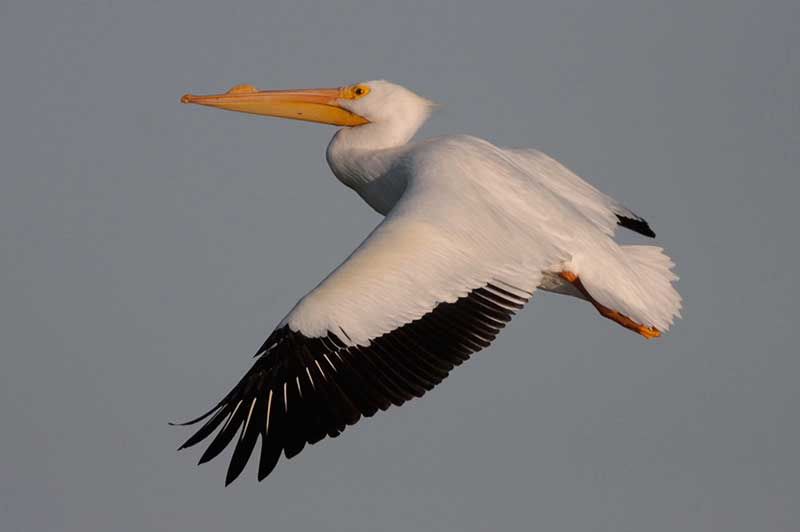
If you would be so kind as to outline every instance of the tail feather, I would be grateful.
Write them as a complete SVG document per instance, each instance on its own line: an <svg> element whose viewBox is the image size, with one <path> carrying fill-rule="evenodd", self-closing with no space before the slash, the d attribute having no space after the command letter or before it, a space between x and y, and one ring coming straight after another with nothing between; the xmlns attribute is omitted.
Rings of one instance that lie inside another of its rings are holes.
<svg viewBox="0 0 800 532"><path fill-rule="evenodd" d="M579 275L586 289L600 304L617 311L640 323L654 327L663 332L668 330L676 318L681 317L682 298L673 285L678 278L672 270L674 264L661 247L641 245L627 245L618 247L621 252L610 254L602 258L593 257L580 261Z"/></svg>

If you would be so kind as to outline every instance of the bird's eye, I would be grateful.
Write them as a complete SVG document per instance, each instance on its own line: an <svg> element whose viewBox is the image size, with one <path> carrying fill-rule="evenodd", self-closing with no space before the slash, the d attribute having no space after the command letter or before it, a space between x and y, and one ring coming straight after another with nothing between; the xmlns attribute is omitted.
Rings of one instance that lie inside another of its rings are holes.
<svg viewBox="0 0 800 532"><path fill-rule="evenodd" d="M349 91L351 96L350 97L354 99L357 99L367 95L370 91L369 87L362 85L358 85L356 86L352 86Z"/></svg>

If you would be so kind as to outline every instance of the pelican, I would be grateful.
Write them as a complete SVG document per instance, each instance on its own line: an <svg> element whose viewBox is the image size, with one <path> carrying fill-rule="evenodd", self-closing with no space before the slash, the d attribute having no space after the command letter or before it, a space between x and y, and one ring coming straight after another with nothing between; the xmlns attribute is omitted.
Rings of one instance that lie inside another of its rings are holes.
<svg viewBox="0 0 800 532"><path fill-rule="evenodd" d="M385 218L349 256L291 309L255 354L256 362L226 396L205 414L182 425L205 422L179 449L191 447L215 434L199 461L205 464L234 442L226 479L227 486L244 470L260 436L259 482L272 472L282 454L292 459L306 446L337 435L360 419L426 394L473 353L487 347L538 289L586 300L603 316L649 340L663 334L680 314L681 298L674 286L673 261L658 246L617 244L613 236L618 226L655 238L648 222L546 155L533 149L505 149L473 136L457 135L411 141L431 113L433 104L404 87L380 79L337 88L289 90L261 90L242 84L221 95L184 95L180 101L229 110L340 126L327 147L326 159L335 176Z"/></svg>

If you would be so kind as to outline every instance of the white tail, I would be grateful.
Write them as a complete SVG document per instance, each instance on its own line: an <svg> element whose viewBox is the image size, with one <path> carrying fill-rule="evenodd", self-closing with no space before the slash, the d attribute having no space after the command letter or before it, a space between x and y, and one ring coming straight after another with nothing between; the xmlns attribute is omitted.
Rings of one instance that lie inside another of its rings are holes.
<svg viewBox="0 0 800 532"><path fill-rule="evenodd" d="M614 252L608 249L599 256L595 255L582 257L576 261L576 271L589 294L604 306L617 311L640 323L656 328L661 331L667 331L680 313L682 299L672 283L679 278L670 270L675 265L660 247L641 245L615 246Z"/></svg>

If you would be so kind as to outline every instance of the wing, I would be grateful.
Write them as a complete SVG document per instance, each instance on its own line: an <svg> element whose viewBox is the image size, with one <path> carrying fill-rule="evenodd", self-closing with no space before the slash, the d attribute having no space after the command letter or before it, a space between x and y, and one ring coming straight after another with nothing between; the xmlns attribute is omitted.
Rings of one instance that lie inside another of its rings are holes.
<svg viewBox="0 0 800 532"><path fill-rule="evenodd" d="M474 157L472 162L446 145L421 151L410 166L413 170L404 195L390 213L350 257L298 303L258 351L255 364L225 398L203 416L189 423L206 422L181 448L191 447L217 432L199 462L211 460L233 442L234 448L226 480L230 484L242 471L260 439L259 481L271 473L281 454L291 459L307 445L337 435L361 418L421 396L444 379L451 369L488 345L539 285L543 271L565 257L548 233L536 231L550 219L562 220L568 214L545 191L532 188L489 148L491 157ZM541 208L524 210L538 198ZM483 145L466 150L472 154Z"/></svg>
<svg viewBox="0 0 800 532"><path fill-rule="evenodd" d="M205 439L222 426L201 458L200 464L213 459L237 437L226 479L226 485L236 479L243 470L260 438L261 444L258 479L262 480L273 470L283 452L288 459L297 455L307 443L314 444L326 436L334 437L361 418L421 396L445 378L453 367L467 359L470 354L487 346L527 299L489 283L450 303L440 303L426 315L372 340L368 346L347 345L346 332L330 333L323 337L309 337L285 325L272 333L265 344L269 346L233 390L203 418L211 417L181 448L191 447Z"/></svg>
<svg viewBox="0 0 800 532"><path fill-rule="evenodd" d="M615 224L651 238L656 236L647 221L620 203L600 191L555 160L543 153L532 149L509 149L509 153L547 187L566 201L571 203L599 226L604 228L608 234L614 234Z"/></svg>

